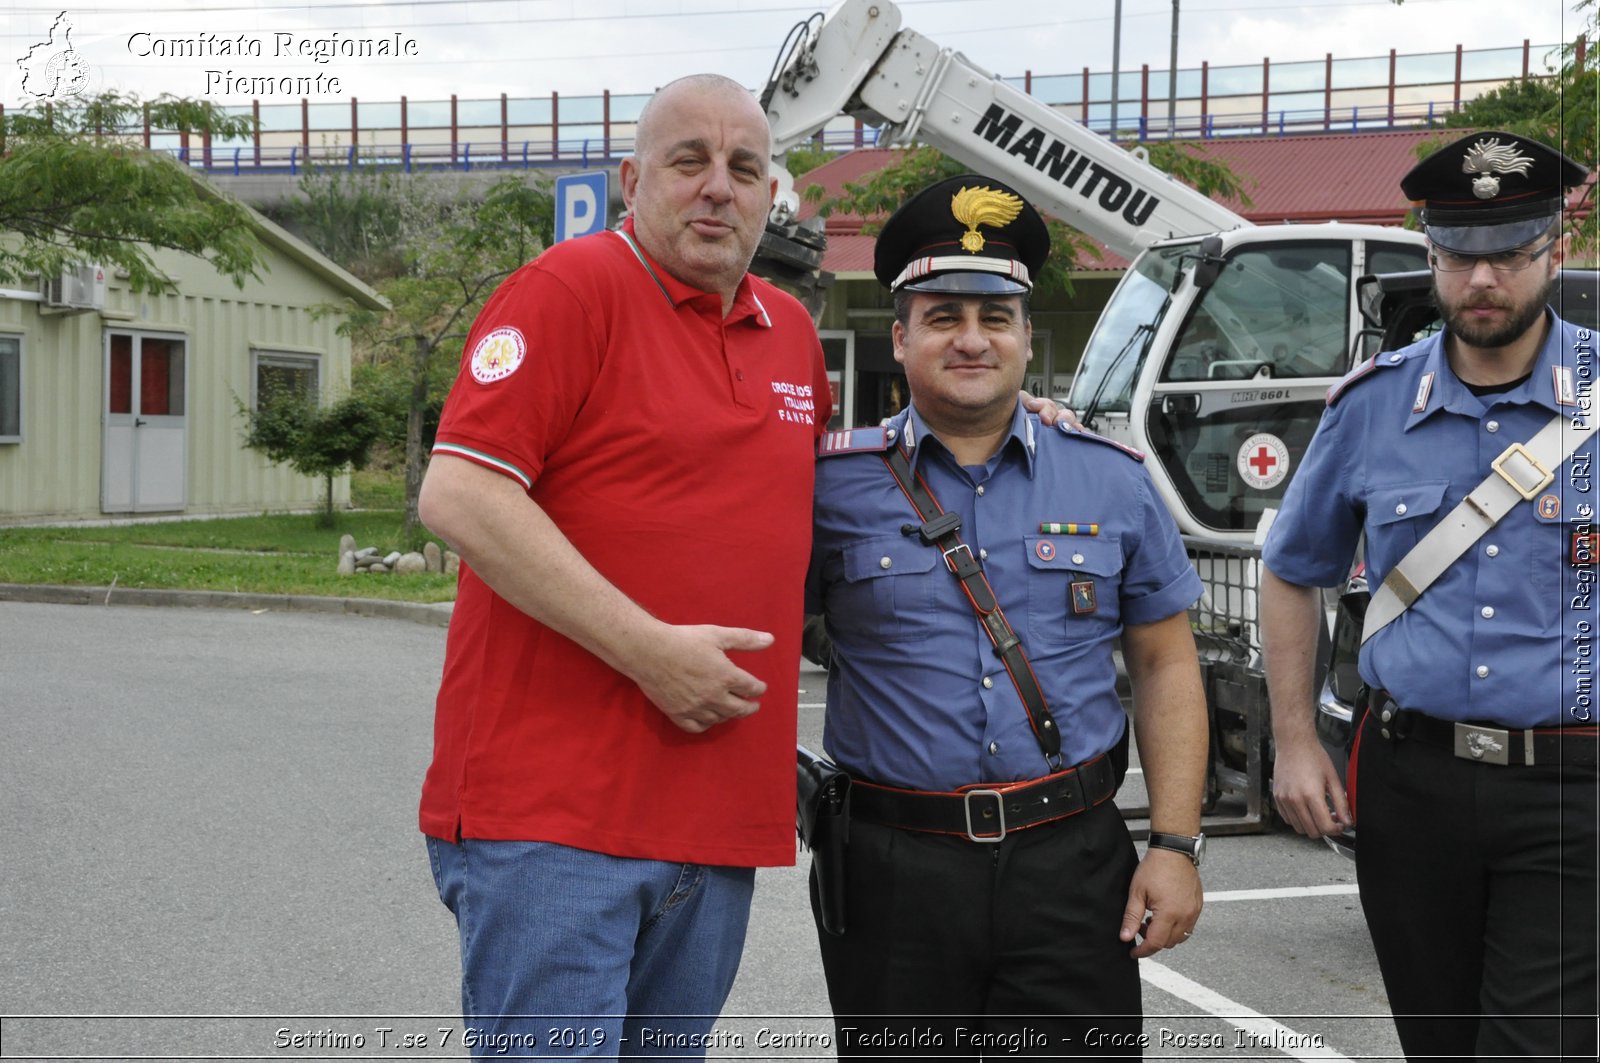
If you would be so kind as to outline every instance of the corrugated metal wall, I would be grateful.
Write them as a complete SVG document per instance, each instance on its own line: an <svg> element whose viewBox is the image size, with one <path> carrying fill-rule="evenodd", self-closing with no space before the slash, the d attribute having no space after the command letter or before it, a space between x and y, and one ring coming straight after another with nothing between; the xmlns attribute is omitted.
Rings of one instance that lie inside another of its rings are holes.
<svg viewBox="0 0 1600 1063"><path fill-rule="evenodd" d="M307 508L321 502L321 483L272 464L242 445L243 422L236 401L251 401L252 350L278 350L321 355L323 397L339 397L349 391L350 342L336 334L339 315L315 316L316 306L341 302L343 292L312 271L269 247L262 278L239 289L200 259L159 252L156 260L179 284L178 294L159 296L129 292L125 280L109 276L106 311L69 313L45 311L40 303L0 297L0 335L21 337L21 443L0 444L0 522L46 519L86 519L100 517L107 334L120 331L177 334L186 340L186 513L202 514ZM348 482L336 481L336 502L348 502Z"/></svg>

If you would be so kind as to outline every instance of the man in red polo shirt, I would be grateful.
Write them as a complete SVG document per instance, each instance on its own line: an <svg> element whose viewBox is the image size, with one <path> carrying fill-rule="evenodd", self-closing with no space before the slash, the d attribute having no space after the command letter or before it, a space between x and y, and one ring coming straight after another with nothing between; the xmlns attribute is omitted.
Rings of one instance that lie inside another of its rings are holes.
<svg viewBox="0 0 1600 1063"><path fill-rule="evenodd" d="M699 1055L733 981L743 943L755 867L793 863L793 756L803 584L808 560L815 439L831 413L822 354L808 315L795 300L747 273L774 194L766 117L745 88L705 74L669 84L648 103L620 178L631 218L621 229L557 245L510 277L486 304L467 341L460 375L445 409L421 498L422 518L464 557L420 815L441 897L458 919L463 961L463 1012L481 1052L542 1056Z"/></svg>

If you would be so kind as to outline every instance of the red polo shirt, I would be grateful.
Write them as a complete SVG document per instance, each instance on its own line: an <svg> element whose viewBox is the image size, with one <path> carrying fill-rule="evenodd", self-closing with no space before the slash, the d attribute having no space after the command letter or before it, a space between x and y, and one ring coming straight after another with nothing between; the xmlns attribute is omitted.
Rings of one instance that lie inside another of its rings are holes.
<svg viewBox="0 0 1600 1063"><path fill-rule="evenodd" d="M433 451L473 461L518 480L596 570L650 613L666 622L752 628L776 635L771 650L733 655L737 663L769 684L758 713L693 736L676 728L632 682L580 647L512 607L463 565L436 711L434 759L423 784L421 830L434 837L549 841L621 856L743 866L788 865L794 860L794 742L802 595L809 550L815 438L830 416L830 399L821 351L809 316L795 300L757 278L746 276L725 319L719 297L675 280L636 245L629 222L624 229L558 244L510 277L489 300L467 339L461 372L445 408Z"/></svg>

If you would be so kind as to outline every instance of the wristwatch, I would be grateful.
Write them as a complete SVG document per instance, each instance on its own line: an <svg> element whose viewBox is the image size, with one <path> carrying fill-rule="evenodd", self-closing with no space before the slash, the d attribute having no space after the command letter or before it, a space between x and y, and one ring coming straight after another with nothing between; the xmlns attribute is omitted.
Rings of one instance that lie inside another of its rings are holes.
<svg viewBox="0 0 1600 1063"><path fill-rule="evenodd" d="M1203 833L1193 836L1155 832L1151 831L1148 838L1148 847L1175 851L1188 856L1196 867L1200 866L1205 850L1206 838Z"/></svg>

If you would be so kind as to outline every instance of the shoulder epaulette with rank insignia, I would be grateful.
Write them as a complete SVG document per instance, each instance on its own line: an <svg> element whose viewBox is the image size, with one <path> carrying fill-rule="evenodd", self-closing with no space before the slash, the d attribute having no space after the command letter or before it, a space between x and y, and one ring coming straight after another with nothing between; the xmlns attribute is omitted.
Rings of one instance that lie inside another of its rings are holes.
<svg viewBox="0 0 1600 1063"><path fill-rule="evenodd" d="M1398 365L1407 360L1407 355L1402 352L1383 352L1359 364L1327 390L1326 405L1332 407L1351 386L1371 375L1377 370Z"/></svg>
<svg viewBox="0 0 1600 1063"><path fill-rule="evenodd" d="M818 458L832 457L850 453L881 452L888 448L890 441L889 431L884 425L847 430L826 432L821 438L818 448Z"/></svg>
<svg viewBox="0 0 1600 1063"><path fill-rule="evenodd" d="M1057 427L1064 434L1068 436L1097 442L1115 448L1135 460L1141 462L1145 461L1146 455L1142 451L1112 439L1080 427L1074 427L1063 421L1058 423Z"/></svg>

